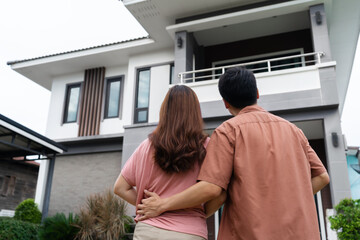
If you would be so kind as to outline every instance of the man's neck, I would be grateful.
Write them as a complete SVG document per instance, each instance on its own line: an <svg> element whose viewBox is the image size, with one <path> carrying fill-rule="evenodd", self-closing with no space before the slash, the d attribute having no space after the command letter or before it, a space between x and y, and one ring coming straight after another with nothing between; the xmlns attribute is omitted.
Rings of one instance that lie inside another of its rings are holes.
<svg viewBox="0 0 360 240"><path fill-rule="evenodd" d="M238 115L239 113L243 108L236 108L230 105L230 107L228 109L230 113L234 116ZM249 106L257 106L257 103L256 103L252 105Z"/></svg>

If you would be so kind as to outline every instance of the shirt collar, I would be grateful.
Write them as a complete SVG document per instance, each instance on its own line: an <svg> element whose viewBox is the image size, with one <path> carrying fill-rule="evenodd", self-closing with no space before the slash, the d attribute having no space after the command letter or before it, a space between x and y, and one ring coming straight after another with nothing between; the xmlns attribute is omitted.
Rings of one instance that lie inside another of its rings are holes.
<svg viewBox="0 0 360 240"><path fill-rule="evenodd" d="M245 113L257 111L260 111L265 112L265 110L261 107L256 104L252 105L246 107L241 110L240 111L238 114L239 115Z"/></svg>

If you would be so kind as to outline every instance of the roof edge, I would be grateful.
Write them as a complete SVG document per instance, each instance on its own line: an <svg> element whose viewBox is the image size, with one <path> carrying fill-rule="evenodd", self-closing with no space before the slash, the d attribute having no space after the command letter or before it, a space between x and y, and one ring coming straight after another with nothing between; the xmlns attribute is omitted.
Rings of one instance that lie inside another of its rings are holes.
<svg viewBox="0 0 360 240"><path fill-rule="evenodd" d="M19 123L12 120L1 114L0 115L0 120L1 120L29 134L34 136L39 139L48 143L64 151L67 151L67 148L61 144L58 143L36 132L28 128L23 125L19 124Z"/></svg>
<svg viewBox="0 0 360 240"><path fill-rule="evenodd" d="M22 60L16 60L8 61L7 64L9 66L20 63L27 62L35 60L48 58L51 57L64 55L66 54L80 52L98 48L111 46L119 44L127 43L145 39L150 39L150 37L149 35L141 37L130 39L122 41L112 43L99 45L91 47L74 50L62 52L60 53L51 54L38 57L24 59Z"/></svg>

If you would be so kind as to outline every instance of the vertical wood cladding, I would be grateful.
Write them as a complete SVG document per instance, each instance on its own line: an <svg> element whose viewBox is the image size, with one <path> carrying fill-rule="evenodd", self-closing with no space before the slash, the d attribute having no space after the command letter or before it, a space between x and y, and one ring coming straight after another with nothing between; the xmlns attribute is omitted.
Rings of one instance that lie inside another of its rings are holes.
<svg viewBox="0 0 360 240"><path fill-rule="evenodd" d="M85 71L84 84L82 90L82 96L80 108L80 120L78 136L90 136L99 134L101 117L104 82L105 72L105 67L90 69Z"/></svg>

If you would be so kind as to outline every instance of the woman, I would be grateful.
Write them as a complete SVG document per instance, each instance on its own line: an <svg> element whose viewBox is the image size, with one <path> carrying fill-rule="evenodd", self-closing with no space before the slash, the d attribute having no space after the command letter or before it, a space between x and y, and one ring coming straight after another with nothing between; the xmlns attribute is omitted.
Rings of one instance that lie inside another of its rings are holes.
<svg viewBox="0 0 360 240"><path fill-rule="evenodd" d="M168 92L161 106L159 123L156 129L149 136L135 151L125 165L115 184L114 192L129 203L135 205L139 204L144 197L144 190L155 192L161 197L166 197L180 192L195 184L201 164L206 154L206 147L209 139L203 132L203 122L201 114L199 102L196 95L190 88L183 85L178 85L171 88ZM207 230L205 214L202 205L194 208L166 212L157 217L145 220L137 223L134 234L134 239L207 239ZM210 209L208 210L213 212L217 209ZM136 216L135 220L140 217Z"/></svg>

